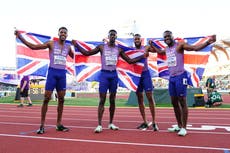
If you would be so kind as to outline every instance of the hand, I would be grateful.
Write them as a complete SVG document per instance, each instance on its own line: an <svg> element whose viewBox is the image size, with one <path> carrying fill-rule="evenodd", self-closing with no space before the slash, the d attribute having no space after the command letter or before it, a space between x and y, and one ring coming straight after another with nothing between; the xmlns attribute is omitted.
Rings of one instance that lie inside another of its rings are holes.
<svg viewBox="0 0 230 153"><path fill-rule="evenodd" d="M212 37L211 35L208 41L209 44L216 42L216 35L212 35Z"/></svg>
<svg viewBox="0 0 230 153"><path fill-rule="evenodd" d="M147 58L149 56L149 52L147 50L144 54L144 58Z"/></svg>
<svg viewBox="0 0 230 153"><path fill-rule="evenodd" d="M76 40L72 40L72 43L75 47L76 45Z"/></svg>
<svg viewBox="0 0 230 153"><path fill-rule="evenodd" d="M153 41L151 39L148 41L149 45L152 45Z"/></svg>
<svg viewBox="0 0 230 153"><path fill-rule="evenodd" d="M20 34L18 30L15 30L14 33L17 38L18 38Z"/></svg>

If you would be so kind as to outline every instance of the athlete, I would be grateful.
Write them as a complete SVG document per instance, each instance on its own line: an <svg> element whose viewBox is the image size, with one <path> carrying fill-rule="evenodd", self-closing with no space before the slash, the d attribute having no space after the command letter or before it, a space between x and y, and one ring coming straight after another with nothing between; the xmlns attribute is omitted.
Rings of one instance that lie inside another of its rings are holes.
<svg viewBox="0 0 230 153"><path fill-rule="evenodd" d="M148 101L151 114L152 122L152 127L153 131L158 131L159 129L156 123L155 122L155 102L153 98L153 86L152 81L148 67L148 64L147 59L146 57L143 70L141 76L137 91L136 90L136 94L138 101L139 109L143 120L144 122L137 127L138 129L145 130L149 127L149 123L148 123L146 118L144 100L143 92L145 89L145 93ZM141 35L139 34L135 34L134 37L134 41L135 49L138 50L146 52L150 51L152 48L149 46L142 46L142 42Z"/></svg>
<svg viewBox="0 0 230 153"><path fill-rule="evenodd" d="M58 31L59 40L51 40L46 42L42 44L33 44L24 39L20 33L16 30L15 33L16 37L19 39L27 46L31 49L37 50L42 49L49 49L49 55L50 61L49 65L47 78L45 87L45 91L43 103L41 109L41 123L40 127L37 131L37 134L42 134L45 132L44 127L46 114L48 109L48 104L51 98L54 89L56 89L57 93L58 101L57 111L57 115L56 130L59 131L68 131L70 130L66 127L62 125L62 118L64 103L64 98L66 91L66 63L68 54L72 59L74 57L74 53L71 48L69 44L66 43L66 39L68 35L68 31L66 27L60 27Z"/></svg>
<svg viewBox="0 0 230 153"><path fill-rule="evenodd" d="M173 128L168 128L169 133L170 132L178 132L179 137L180 136L184 136L187 134L186 125L187 127L188 111L188 107L186 102L187 90L187 84L188 76L186 70L185 72L184 63L184 51L198 51L204 48L212 43L216 41L216 35L214 35L210 36L208 40L205 42L201 44L195 45L189 45L188 43L184 42L176 42L174 39L172 32L167 30L163 34L164 41L167 45L167 47L163 50L161 50L157 48L153 45L152 41L149 42L156 52L162 54L166 54L167 58L168 67L169 73L169 84L168 88L171 99L171 102L173 106L175 115L177 122L177 126L171 127Z"/></svg>
<svg viewBox="0 0 230 153"><path fill-rule="evenodd" d="M83 55L88 56L96 54L100 52L101 56L101 75L99 78L99 96L100 98L98 108L98 125L94 131L95 133L99 133L103 131L102 124L102 119L105 108L104 107L104 103L105 105L107 91L109 90L109 98L110 106L109 108L110 116L108 128L113 130L117 130L120 128L119 127L113 124L113 120L115 111L115 101L117 89L118 79L117 69L116 71L118 58L120 56L126 61L130 64L134 63L138 61L147 56L147 54L142 55L133 59L131 59L125 54L123 50L116 45L115 41L117 38L117 34L116 30L113 29L109 31L108 36L108 42L99 45L95 48L91 50L87 51L82 48L77 44L75 40L72 41L73 44Z"/></svg>

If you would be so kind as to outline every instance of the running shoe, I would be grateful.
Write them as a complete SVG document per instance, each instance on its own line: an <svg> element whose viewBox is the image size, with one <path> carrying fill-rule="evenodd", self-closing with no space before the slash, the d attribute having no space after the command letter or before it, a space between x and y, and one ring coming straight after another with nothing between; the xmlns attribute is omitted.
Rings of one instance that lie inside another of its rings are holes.
<svg viewBox="0 0 230 153"><path fill-rule="evenodd" d="M181 128L179 132L178 133L179 136L185 136L187 134L187 130L185 128Z"/></svg>
<svg viewBox="0 0 230 153"><path fill-rule="evenodd" d="M144 122L145 123L140 124L137 128L138 129L144 130L148 129L149 125L148 127L148 124Z"/></svg>
<svg viewBox="0 0 230 153"><path fill-rule="evenodd" d="M179 129L178 125L174 126L172 128L168 128L168 131L171 132L176 132L180 131L180 127Z"/></svg>
<svg viewBox="0 0 230 153"><path fill-rule="evenodd" d="M155 122L154 124L152 124L153 131L159 131L159 128Z"/></svg>
<svg viewBox="0 0 230 153"><path fill-rule="evenodd" d="M35 132L38 134L43 134L45 131L43 126L39 126L41 127Z"/></svg>
<svg viewBox="0 0 230 153"><path fill-rule="evenodd" d="M94 131L96 133L98 133L102 132L102 126L100 125L98 125Z"/></svg>
<svg viewBox="0 0 230 153"><path fill-rule="evenodd" d="M20 104L16 107L23 107L23 104Z"/></svg>
<svg viewBox="0 0 230 153"><path fill-rule="evenodd" d="M111 124L108 125L108 128L112 130L118 130L120 128L118 127L111 123Z"/></svg>
<svg viewBox="0 0 230 153"><path fill-rule="evenodd" d="M30 103L27 105L28 107L32 106L32 103Z"/></svg>
<svg viewBox="0 0 230 153"><path fill-rule="evenodd" d="M56 125L56 129L57 131L61 131L66 132L70 130L66 127L62 125L58 125L57 127Z"/></svg>

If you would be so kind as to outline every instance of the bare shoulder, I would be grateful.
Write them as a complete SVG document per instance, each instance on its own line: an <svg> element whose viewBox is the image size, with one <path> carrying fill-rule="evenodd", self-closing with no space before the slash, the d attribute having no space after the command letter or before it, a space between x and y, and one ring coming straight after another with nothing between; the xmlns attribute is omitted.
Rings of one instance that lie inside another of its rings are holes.
<svg viewBox="0 0 230 153"><path fill-rule="evenodd" d="M106 44L100 44L96 47L100 50L103 50L104 49L104 45Z"/></svg>

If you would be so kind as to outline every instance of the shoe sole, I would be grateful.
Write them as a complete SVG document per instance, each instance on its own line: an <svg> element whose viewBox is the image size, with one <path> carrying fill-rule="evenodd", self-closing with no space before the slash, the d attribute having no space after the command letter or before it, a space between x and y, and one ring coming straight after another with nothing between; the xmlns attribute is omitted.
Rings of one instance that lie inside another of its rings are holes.
<svg viewBox="0 0 230 153"><path fill-rule="evenodd" d="M42 132L40 131L35 132L38 134L44 134L46 132L44 131Z"/></svg>
<svg viewBox="0 0 230 153"><path fill-rule="evenodd" d="M66 129L67 130L60 130L56 129L56 131L66 132L70 131Z"/></svg>
<svg viewBox="0 0 230 153"><path fill-rule="evenodd" d="M186 136L187 134L188 133L184 134L178 134L178 136Z"/></svg>
<svg viewBox="0 0 230 153"><path fill-rule="evenodd" d="M171 133L175 132L179 132L181 130L173 130L175 131L171 130L168 130L168 132L173 132Z"/></svg>
<svg viewBox="0 0 230 153"><path fill-rule="evenodd" d="M118 128L110 128L108 128L115 131L120 129Z"/></svg>
<svg viewBox="0 0 230 153"><path fill-rule="evenodd" d="M94 133L101 133L103 131L94 131Z"/></svg>

